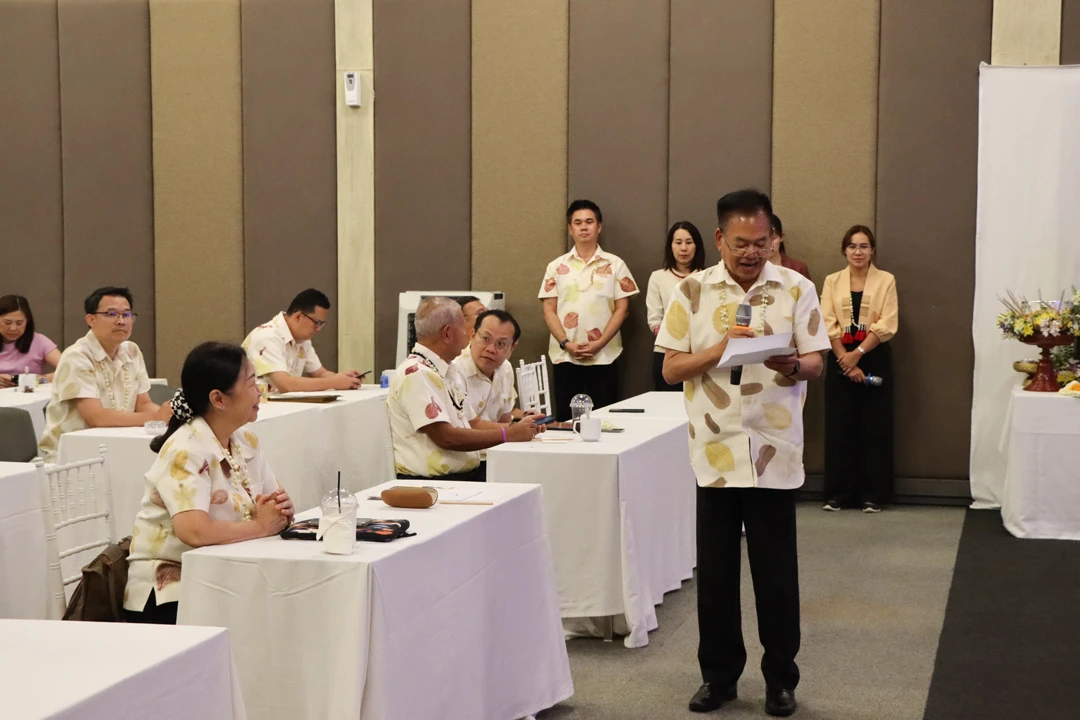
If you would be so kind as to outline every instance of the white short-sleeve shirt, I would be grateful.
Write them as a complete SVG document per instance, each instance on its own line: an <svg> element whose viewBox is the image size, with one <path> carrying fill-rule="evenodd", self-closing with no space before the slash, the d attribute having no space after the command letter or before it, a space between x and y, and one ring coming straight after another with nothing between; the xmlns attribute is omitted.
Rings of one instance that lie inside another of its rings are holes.
<svg viewBox="0 0 1080 720"><path fill-rule="evenodd" d="M501 364L490 378L480 370L472 356L470 347L466 347L464 351L452 364L464 381L467 393L465 404L465 415L468 420L479 418L493 422L498 422L500 418L513 410L517 397L514 381L515 377L513 367L508 360Z"/></svg>
<svg viewBox="0 0 1080 720"><path fill-rule="evenodd" d="M691 460L699 485L709 487L755 487L777 489L796 489L804 483L802 406L806 382L784 377L760 364L743 367L740 386L730 384L730 369L715 369L684 382ZM737 305L747 302L752 308L751 328L759 335L791 332L796 352L801 355L828 349L830 345L814 286L808 279L793 271L768 263L747 293L733 280L722 262L681 281L672 294L656 343L661 347L691 354L719 344L735 320Z"/></svg>
<svg viewBox="0 0 1080 720"><path fill-rule="evenodd" d="M135 342L128 341L121 344L114 358L110 358L91 331L63 352L54 375L50 400L46 410L46 428L38 444L44 460L54 463L61 434L89 428L76 406L79 399L99 399L104 408L134 413L138 395L149 392L150 381L141 351Z"/></svg>
<svg viewBox="0 0 1080 720"><path fill-rule="evenodd" d="M128 562L129 567L124 606L127 610L142 611L153 589L157 604L179 601L182 554L191 548L176 537L172 517L180 513L195 510L206 511L212 521L246 521L254 513L255 497L274 493L280 487L259 446L259 439L249 430L239 429L230 440L230 455L242 457L247 470L247 481L224 466L225 454L205 420L196 417L175 432L162 448L145 478L144 493L134 525Z"/></svg>
<svg viewBox="0 0 1080 720"><path fill-rule="evenodd" d="M614 313L615 300L632 296L640 292L627 266L620 258L598 247L587 263L578 254L576 249L553 260L547 267L538 298L557 298L557 313L568 340L575 343L591 342L599 339ZM621 334L617 332L604 348L591 359L583 360L573 358L570 353L560 347L554 336L549 338L549 356L554 364L566 362L584 365L607 365L615 361L622 351Z"/></svg>
<svg viewBox="0 0 1080 720"><path fill-rule="evenodd" d="M433 423L446 422L458 428L471 428L466 418L464 385L454 369L434 352L421 344L417 344L410 355L398 366L391 384L387 405L391 429L396 471L401 474L435 477L471 471L479 465L480 455L478 451L452 451L441 448L421 429Z"/></svg>
<svg viewBox="0 0 1080 720"><path fill-rule="evenodd" d="M267 376L275 372L285 372L291 376L298 377L318 371L322 366L310 340L298 342L294 339L282 311L269 322L254 328L241 345L247 352L259 377Z"/></svg>

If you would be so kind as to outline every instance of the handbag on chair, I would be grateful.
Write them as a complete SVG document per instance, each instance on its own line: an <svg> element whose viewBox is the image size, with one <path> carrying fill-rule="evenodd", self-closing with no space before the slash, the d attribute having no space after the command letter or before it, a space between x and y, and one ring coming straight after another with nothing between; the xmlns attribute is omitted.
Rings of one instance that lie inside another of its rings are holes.
<svg viewBox="0 0 1080 720"><path fill-rule="evenodd" d="M74 592L63 616L63 620L99 622L126 622L123 605L128 573L128 558L131 541L130 536L106 547L98 556L82 569L82 577Z"/></svg>

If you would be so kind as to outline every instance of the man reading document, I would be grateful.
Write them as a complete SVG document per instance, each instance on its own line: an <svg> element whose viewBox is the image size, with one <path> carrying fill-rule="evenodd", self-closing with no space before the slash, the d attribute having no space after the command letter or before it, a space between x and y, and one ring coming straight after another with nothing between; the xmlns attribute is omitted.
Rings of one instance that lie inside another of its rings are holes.
<svg viewBox="0 0 1080 720"><path fill-rule="evenodd" d="M698 481L697 506L699 661L703 683L688 705L693 712L708 712L737 697L737 682L745 666L746 652L742 637L740 597L741 533L744 527L758 613L758 634L764 650L762 670L767 684L766 713L787 717L796 711L794 692L800 678L795 659L801 643L796 535L795 490L804 483L802 401L805 380L819 377L829 343L814 286L797 272L766 262L770 247L771 201L756 190L743 190L723 196L717 203L718 225L715 238L723 262L682 280L673 293L656 341L666 351L662 375L668 383L684 383L691 461ZM796 354L771 357L765 363L743 366L738 384L732 384L732 369L717 367L731 339L791 333ZM736 325L737 308L742 303L751 307L749 326Z"/></svg>

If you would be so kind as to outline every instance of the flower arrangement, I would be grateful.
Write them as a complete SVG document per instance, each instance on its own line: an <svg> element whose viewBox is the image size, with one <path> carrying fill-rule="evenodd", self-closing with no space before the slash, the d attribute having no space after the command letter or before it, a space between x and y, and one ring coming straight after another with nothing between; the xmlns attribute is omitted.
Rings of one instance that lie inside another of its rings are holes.
<svg viewBox="0 0 1080 720"><path fill-rule="evenodd" d="M1080 334L1080 292L1074 286L1071 298L1067 300L1064 292L1057 302L1045 302L1041 300L1033 303L1008 291L1008 298L999 298L1006 310L997 316L997 325L1004 337L1022 341L1039 335L1051 337L1064 336L1075 336Z"/></svg>

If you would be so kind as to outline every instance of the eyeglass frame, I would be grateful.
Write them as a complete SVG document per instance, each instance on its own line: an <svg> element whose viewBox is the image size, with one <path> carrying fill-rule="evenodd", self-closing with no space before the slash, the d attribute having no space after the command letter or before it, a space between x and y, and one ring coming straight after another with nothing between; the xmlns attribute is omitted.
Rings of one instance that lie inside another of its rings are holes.
<svg viewBox="0 0 1080 720"><path fill-rule="evenodd" d="M749 243L746 247L741 249L733 246L727 242L726 237L723 241L726 246L735 254L741 256L748 256L746 250L751 250L753 255L762 256L769 252L769 243L775 240L775 236L770 235L765 241L764 246L759 246L755 243Z"/></svg>
<svg viewBox="0 0 1080 720"><path fill-rule="evenodd" d="M108 318L115 323L121 318L131 321L138 317L138 314L132 311L119 312L114 310L110 310L106 311L96 311L89 314L96 315L100 315Z"/></svg>
<svg viewBox="0 0 1080 720"><path fill-rule="evenodd" d="M486 341L479 331L474 334L474 336L482 345L486 347L494 344L496 348L502 352L509 352L513 350L515 344L513 340L508 340L505 338L501 338L497 341L488 333ZM509 343L506 347L500 348L499 342L507 341Z"/></svg>
<svg viewBox="0 0 1080 720"><path fill-rule="evenodd" d="M298 312L312 322L316 330L321 330L328 322L328 320L321 321L314 318L303 311L299 310Z"/></svg>

